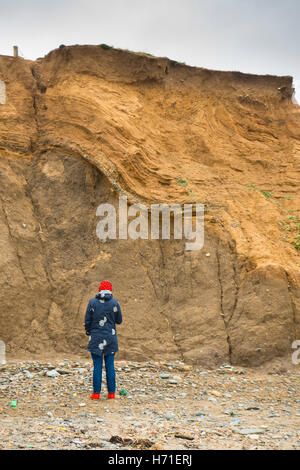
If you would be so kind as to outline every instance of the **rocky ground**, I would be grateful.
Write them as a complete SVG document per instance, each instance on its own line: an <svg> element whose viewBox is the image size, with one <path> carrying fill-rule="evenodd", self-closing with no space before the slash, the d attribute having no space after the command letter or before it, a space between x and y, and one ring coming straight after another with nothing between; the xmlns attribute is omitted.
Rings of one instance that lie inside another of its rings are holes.
<svg viewBox="0 0 300 470"><path fill-rule="evenodd" d="M300 437L299 367L295 366L289 370L278 365L264 370L235 367L225 364L217 369L210 370L189 366L181 362L155 362L139 363L122 361L116 362L117 378L117 392L115 400L108 400L104 374L103 392L100 401L90 401L92 364L86 359L64 359L48 361L11 361L1 366L0 399L0 449L154 449L300 449ZM118 395L121 389L126 390L127 396Z"/></svg>

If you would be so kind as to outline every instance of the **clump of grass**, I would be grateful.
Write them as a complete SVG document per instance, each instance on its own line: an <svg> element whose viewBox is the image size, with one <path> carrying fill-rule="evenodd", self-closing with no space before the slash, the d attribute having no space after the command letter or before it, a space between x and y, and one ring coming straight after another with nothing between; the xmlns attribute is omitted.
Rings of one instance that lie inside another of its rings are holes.
<svg viewBox="0 0 300 470"><path fill-rule="evenodd" d="M145 55L151 57L156 57L154 55L146 52L141 51L136 53L139 54Z"/></svg>
<svg viewBox="0 0 300 470"><path fill-rule="evenodd" d="M177 183L181 186L187 186L188 184L189 183L185 180L181 178L179 179L178 179Z"/></svg>
<svg viewBox="0 0 300 470"><path fill-rule="evenodd" d="M267 191L261 190L259 191L268 199L273 197L271 193Z"/></svg>
<svg viewBox="0 0 300 470"><path fill-rule="evenodd" d="M297 236L293 243L296 249L300 251L300 236Z"/></svg>
<svg viewBox="0 0 300 470"><path fill-rule="evenodd" d="M300 224L298 219L296 215L291 215L287 217L278 222L284 234L283 237L284 238L291 243L292 243L297 250L300 250ZM288 239L287 237L289 234ZM293 237L292 239L290 238Z"/></svg>
<svg viewBox="0 0 300 470"><path fill-rule="evenodd" d="M253 184L250 184L246 185L247 190L248 189L252 189L251 188L256 190L260 192L262 194L268 199L272 198L273 196L270 192L263 190L262 190L258 188Z"/></svg>
<svg viewBox="0 0 300 470"><path fill-rule="evenodd" d="M105 50L108 50L113 48L113 46L110 46L104 43L102 44L101 44L98 46Z"/></svg>
<svg viewBox="0 0 300 470"><path fill-rule="evenodd" d="M296 249L300 250L300 235L298 236L297 236L293 242L293 243L296 248Z"/></svg>
<svg viewBox="0 0 300 470"><path fill-rule="evenodd" d="M62 49L66 47L64 44L61 44L59 47L59 49Z"/></svg>

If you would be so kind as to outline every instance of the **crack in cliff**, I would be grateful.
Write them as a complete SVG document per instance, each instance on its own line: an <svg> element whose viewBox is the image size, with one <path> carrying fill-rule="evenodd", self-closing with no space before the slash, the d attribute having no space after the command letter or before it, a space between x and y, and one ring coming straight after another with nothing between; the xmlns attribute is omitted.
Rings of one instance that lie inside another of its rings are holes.
<svg viewBox="0 0 300 470"><path fill-rule="evenodd" d="M181 358L181 361L184 362L184 355L181 347L179 343L176 339L176 332L174 329L173 325L168 316L164 311L164 309L168 307L169 295L167 297L166 304L162 307L161 312L165 317L171 332L173 341ZM165 269L166 263L161 239L158 240L162 258L162 262L163 270ZM165 280L165 276L164 274L164 278Z"/></svg>
<svg viewBox="0 0 300 470"><path fill-rule="evenodd" d="M31 139L30 138L30 143L31 151L33 154L37 151L38 147L38 143L40 134L40 128L38 118L37 92L33 88L32 93L32 97L33 103L32 103L34 111L33 115L35 124L36 132L36 136L35 140ZM32 75L33 79L35 80L36 88L38 91L40 88L39 81L34 69L34 65L33 64L30 68Z"/></svg>
<svg viewBox="0 0 300 470"><path fill-rule="evenodd" d="M228 320L228 324L231 322L233 317L236 310L238 300L239 292L239 286L237 282L237 278L236 259L236 252L234 248L234 247L231 246L231 243L228 244L231 255L233 259L232 260L232 265L234 274L233 279L235 286L234 304L233 305L232 312Z"/></svg>
<svg viewBox="0 0 300 470"><path fill-rule="evenodd" d="M51 277L49 273L49 267L48 256L40 233L42 225L40 221L40 215L38 207L34 200L32 196L32 186L27 179L25 175L24 176L27 185L26 190L26 195L30 201L33 209L34 216L39 225L40 229L38 233L37 233L41 250L42 256L43 254L44 265L44 269L45 273L50 289L50 294L52 291L52 284Z"/></svg>
<svg viewBox="0 0 300 470"><path fill-rule="evenodd" d="M158 300L160 299L157 292L156 287L151 275L150 276L148 265L146 264L145 266L144 261L145 256L140 249L139 253L142 260L142 264L144 267L146 271L147 276L151 283L156 299Z"/></svg>
<svg viewBox="0 0 300 470"><path fill-rule="evenodd" d="M182 350L179 344L175 338L175 332L167 313L165 311L168 307L168 302L169 298L163 302L165 303L160 306L160 312L164 317L167 323L168 328L171 333L174 344L181 359L184 363L184 358ZM146 274L150 281L157 300L160 305L162 303L163 297L158 295L157 289L153 278L149 270L148 265L146 259L146 264L144 263L145 255L140 251L140 255L142 259L142 263L146 270ZM161 258L162 269L164 270L165 266L165 261L163 249L161 245L161 239L157 240L160 252ZM163 277L165 283L165 273Z"/></svg>
<svg viewBox="0 0 300 470"><path fill-rule="evenodd" d="M292 286L293 284L289 274L288 271L285 270L285 275L286 275L288 291L290 299L292 314L293 325L294 335L294 340L298 339L297 336L297 329L296 312L296 308L292 291Z"/></svg>
<svg viewBox="0 0 300 470"><path fill-rule="evenodd" d="M230 365L232 362L232 346L228 325L224 311L223 302L223 286L221 276L221 269L220 258L219 249L218 251L219 243L216 249L217 265L217 272L218 280L220 288L220 299L221 317L223 321L228 345L229 361Z"/></svg>

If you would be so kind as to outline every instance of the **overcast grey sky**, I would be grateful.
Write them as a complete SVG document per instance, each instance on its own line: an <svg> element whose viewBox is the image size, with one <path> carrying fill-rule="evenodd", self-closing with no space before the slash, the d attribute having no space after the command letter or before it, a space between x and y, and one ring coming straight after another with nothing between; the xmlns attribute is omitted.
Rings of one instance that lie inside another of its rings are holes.
<svg viewBox="0 0 300 470"><path fill-rule="evenodd" d="M43 56L61 44L95 44L106 43L120 48L147 52L159 56L165 56L192 65L221 70L238 70L244 72L264 74L292 75L295 80L300 80L300 63L299 56L300 34L300 0L95 0L0 0L0 54L12 54L13 45L18 45L24 58L33 59Z"/></svg>

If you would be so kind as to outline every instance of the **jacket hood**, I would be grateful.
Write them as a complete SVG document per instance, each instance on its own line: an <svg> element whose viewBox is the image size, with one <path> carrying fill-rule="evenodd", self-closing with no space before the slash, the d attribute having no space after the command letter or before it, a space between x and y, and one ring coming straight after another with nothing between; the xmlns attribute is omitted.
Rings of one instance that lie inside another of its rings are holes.
<svg viewBox="0 0 300 470"><path fill-rule="evenodd" d="M96 296L96 297L98 300L102 300L106 301L111 299L112 297L112 293L109 291L100 291Z"/></svg>

